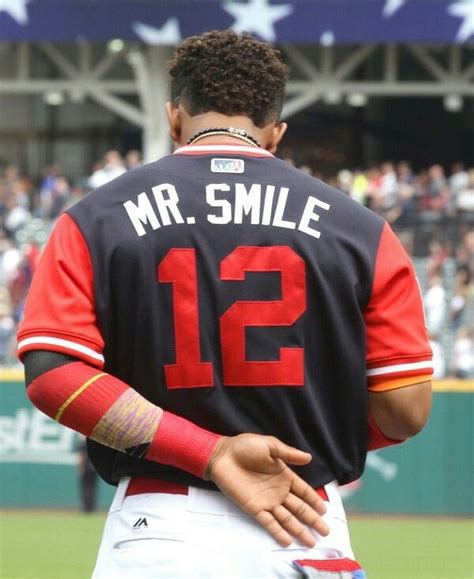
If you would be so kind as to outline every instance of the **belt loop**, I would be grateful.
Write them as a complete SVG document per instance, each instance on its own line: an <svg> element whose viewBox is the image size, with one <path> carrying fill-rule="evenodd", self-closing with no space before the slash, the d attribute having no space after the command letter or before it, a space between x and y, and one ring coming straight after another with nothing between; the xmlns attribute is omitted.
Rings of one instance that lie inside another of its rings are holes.
<svg viewBox="0 0 474 579"><path fill-rule="evenodd" d="M119 483L111 505L109 511L109 513L120 511L122 507L127 491L131 478L129 477L122 477Z"/></svg>

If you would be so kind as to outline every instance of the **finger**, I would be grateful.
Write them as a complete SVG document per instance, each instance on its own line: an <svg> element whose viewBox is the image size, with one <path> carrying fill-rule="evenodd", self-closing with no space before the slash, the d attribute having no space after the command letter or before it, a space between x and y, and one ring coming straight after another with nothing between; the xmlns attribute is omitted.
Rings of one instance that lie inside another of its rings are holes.
<svg viewBox="0 0 474 579"><path fill-rule="evenodd" d="M288 533L300 543L307 547L315 547L316 541L314 537L307 527L306 527L286 508L282 505L277 505L272 511L275 518L284 530Z"/></svg>
<svg viewBox="0 0 474 579"><path fill-rule="evenodd" d="M286 464L299 465L307 465L312 459L311 455L308 453L287 445L276 438L270 437L271 441L270 444L272 457L276 459L282 459Z"/></svg>
<svg viewBox="0 0 474 579"><path fill-rule="evenodd" d="M327 510L324 500L319 495L313 488L294 473L293 474L291 485L291 493L292 493L310 506L320 515L324 515Z"/></svg>
<svg viewBox="0 0 474 579"><path fill-rule="evenodd" d="M270 535L283 547L288 547L291 543L291 539L290 535L286 532L275 518L271 512L265 511L261 511L253 516L261 526L265 528Z"/></svg>
<svg viewBox="0 0 474 579"><path fill-rule="evenodd" d="M319 514L311 507L301 499L290 493L285 500L283 504L288 510L290 512L301 522L317 531L320 535L327 536L329 533L329 527Z"/></svg>

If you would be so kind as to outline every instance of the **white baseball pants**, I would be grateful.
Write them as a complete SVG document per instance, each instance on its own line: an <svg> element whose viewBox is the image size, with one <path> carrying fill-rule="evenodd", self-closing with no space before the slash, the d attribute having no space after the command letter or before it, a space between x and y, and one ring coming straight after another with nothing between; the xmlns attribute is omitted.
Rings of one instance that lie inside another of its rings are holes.
<svg viewBox="0 0 474 579"><path fill-rule="evenodd" d="M303 548L297 542L286 548L282 548L254 521L219 492L190 487L187 495L152 493L126 496L127 487L130 479L126 478L120 482L107 519L95 569L91 579L278 579L298 579L301 574L291 565L294 559L330 559L346 557L354 560L345 514L336 483L330 483L325 487L329 500L325 517L331 531L328 537L317 537L317 546L312 549Z"/></svg>

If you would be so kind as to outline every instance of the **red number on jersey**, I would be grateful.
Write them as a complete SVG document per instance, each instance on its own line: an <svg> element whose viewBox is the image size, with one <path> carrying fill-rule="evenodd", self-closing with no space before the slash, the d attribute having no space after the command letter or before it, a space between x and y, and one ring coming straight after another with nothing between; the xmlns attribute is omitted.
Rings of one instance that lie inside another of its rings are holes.
<svg viewBox="0 0 474 579"><path fill-rule="evenodd" d="M296 322L306 309L306 291L305 262L288 246L267 247L238 247L221 262L220 278L226 281L244 281L246 271L262 272L277 271L281 273L282 300L272 301L237 301L220 317L220 323L223 371L223 382L225 386L278 386L283 385L304 386L304 348L280 348L280 359L275 361L245 361L245 326L289 326ZM176 363L165 365L165 380L168 389L214 386L212 363L201 361L199 333L197 276L196 265L196 253L194 249L184 248L170 250L158 267L158 282L173 284L173 308Z"/></svg>
<svg viewBox="0 0 474 579"><path fill-rule="evenodd" d="M171 249L167 254L158 267L158 282L173 284L173 305L176 364L165 365L165 375L167 389L213 386L213 371L211 362L201 362L199 334L198 303L198 294L195 249Z"/></svg>
<svg viewBox="0 0 474 579"><path fill-rule="evenodd" d="M226 386L241 386L263 385L272 386L287 385L300 386L304 385L304 356L303 348L280 348L280 361L245 361L245 326L289 326L296 322L306 309L306 293L305 262L288 246L274 246L272 247L238 247L221 262L220 276L222 280L243 281L247 271L260 272L277 271L281 272L282 299L277 301L237 301L221 317L220 322L223 368L223 381Z"/></svg>

